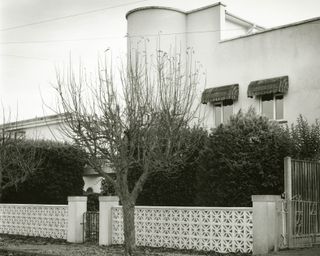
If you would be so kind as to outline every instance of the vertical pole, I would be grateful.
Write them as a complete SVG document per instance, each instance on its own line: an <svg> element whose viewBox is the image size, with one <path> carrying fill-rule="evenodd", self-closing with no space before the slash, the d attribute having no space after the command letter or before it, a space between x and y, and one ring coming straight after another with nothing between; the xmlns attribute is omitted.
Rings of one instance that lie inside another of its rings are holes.
<svg viewBox="0 0 320 256"><path fill-rule="evenodd" d="M84 214L87 210L87 197L81 196L75 197L68 197L68 224L67 241L73 243L82 243L83 241L83 216Z"/></svg>
<svg viewBox="0 0 320 256"><path fill-rule="evenodd" d="M285 157L284 160L284 180L285 194L285 198L287 205L287 213L286 224L287 232L286 230L287 235L288 247L291 248L293 242L292 238L293 226L293 209L294 205L292 201L292 174L291 157Z"/></svg>
<svg viewBox="0 0 320 256"><path fill-rule="evenodd" d="M85 242L86 238L86 228L87 230L86 221L87 213L84 213L83 216L83 223L82 221L83 225L83 242Z"/></svg>
<svg viewBox="0 0 320 256"><path fill-rule="evenodd" d="M284 181L285 195L285 199L288 200L292 200L292 174L291 161L291 157L285 157L284 160Z"/></svg>
<svg viewBox="0 0 320 256"><path fill-rule="evenodd" d="M111 245L112 243L112 207L120 205L119 204L119 198L116 196L103 196L99 197L99 245Z"/></svg>

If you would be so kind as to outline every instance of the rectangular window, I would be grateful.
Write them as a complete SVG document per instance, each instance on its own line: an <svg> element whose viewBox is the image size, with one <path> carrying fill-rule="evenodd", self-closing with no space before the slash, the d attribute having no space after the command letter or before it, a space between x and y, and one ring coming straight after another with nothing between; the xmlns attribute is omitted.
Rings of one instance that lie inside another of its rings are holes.
<svg viewBox="0 0 320 256"><path fill-rule="evenodd" d="M273 103L273 94L265 94L267 95L262 95L261 99L262 103L261 107L262 107L261 111L263 115L264 115L270 119L273 119Z"/></svg>
<svg viewBox="0 0 320 256"><path fill-rule="evenodd" d="M231 116L232 114L233 116L233 100L225 100L223 101L215 104L214 107L214 111L215 125L216 127L220 125L221 123L226 124L229 120Z"/></svg>
<svg viewBox="0 0 320 256"><path fill-rule="evenodd" d="M261 114L273 120L282 120L284 117L283 95L277 94L266 94L261 96Z"/></svg>
<svg viewBox="0 0 320 256"><path fill-rule="evenodd" d="M224 124L228 122L230 118L233 113L233 101L231 100L226 100L224 101L223 102L223 122Z"/></svg>
<svg viewBox="0 0 320 256"><path fill-rule="evenodd" d="M222 105L220 104L216 104L214 105L215 121L215 125L216 127L220 125L221 124L222 114L222 110L221 112Z"/></svg>
<svg viewBox="0 0 320 256"><path fill-rule="evenodd" d="M284 115L283 102L283 95L276 95L275 98L275 106L276 116L276 120L283 119L284 119Z"/></svg>

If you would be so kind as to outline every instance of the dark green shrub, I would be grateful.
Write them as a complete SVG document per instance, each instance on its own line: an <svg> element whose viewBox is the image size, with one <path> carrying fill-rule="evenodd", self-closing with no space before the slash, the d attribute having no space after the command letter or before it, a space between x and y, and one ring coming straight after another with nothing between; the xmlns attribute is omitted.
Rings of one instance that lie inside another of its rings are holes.
<svg viewBox="0 0 320 256"><path fill-rule="evenodd" d="M114 196L116 195L114 187L113 188L112 184L109 183L105 180L107 179L102 179L101 183L102 189L101 187L102 195L107 196ZM115 178L115 173L111 173L109 174L114 180Z"/></svg>
<svg viewBox="0 0 320 256"><path fill-rule="evenodd" d="M82 192L84 183L82 177L86 158L84 152L78 148L70 144L45 141L24 141L23 143L19 143L19 149L22 153L32 148L35 149L37 154L41 160L37 170L30 174L24 182L18 184L17 187L10 187L3 191L3 202L12 203L30 203L53 204L66 204L68 196L77 196L82 195Z"/></svg>
<svg viewBox="0 0 320 256"><path fill-rule="evenodd" d="M251 195L260 194L273 194L280 195L283 191L283 158L289 154L290 150L289 134L286 130L282 128L276 123L270 121L266 118L255 114L254 110L250 109L247 113L240 112L231 118L230 122L226 125L222 125L213 130L207 143L201 155L201 161L200 168L197 168L197 193L195 201L195 205L208 206L249 206L251 203Z"/></svg>
<svg viewBox="0 0 320 256"><path fill-rule="evenodd" d="M99 211L99 196L101 196L101 194L97 193L90 193L92 194L87 194L87 211Z"/></svg>
<svg viewBox="0 0 320 256"><path fill-rule="evenodd" d="M251 195L268 194L279 195L283 193L283 169L284 157L289 156L302 159L320 159L320 125L318 121L311 125L301 116L297 119L297 123L290 128L281 126L277 122L273 122L264 117L257 115L252 109L245 113L240 112L231 118L230 123L212 130L209 136L203 131L194 131L194 138L201 140L196 151L189 156L188 160L173 173L157 173L151 176L147 181L137 200L137 205L198 206L251 206ZM132 187L140 173L138 168L133 168L129 173L129 181ZM104 194L113 195L114 191L110 186L105 184Z"/></svg>
<svg viewBox="0 0 320 256"><path fill-rule="evenodd" d="M320 159L320 124L318 119L312 124L310 125L307 120L300 115L297 119L297 123L292 125L290 130L290 134L292 146L292 157L299 159Z"/></svg>

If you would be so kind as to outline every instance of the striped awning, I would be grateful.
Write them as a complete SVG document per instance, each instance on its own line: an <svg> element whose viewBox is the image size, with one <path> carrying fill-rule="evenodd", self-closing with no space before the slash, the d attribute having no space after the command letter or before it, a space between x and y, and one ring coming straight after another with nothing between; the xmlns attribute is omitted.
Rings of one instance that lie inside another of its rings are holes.
<svg viewBox="0 0 320 256"><path fill-rule="evenodd" d="M267 94L278 93L286 93L288 90L289 85L288 80L288 76L280 76L282 77L277 77L268 79L253 81L249 84L247 92L247 96L250 97L263 95Z"/></svg>
<svg viewBox="0 0 320 256"><path fill-rule="evenodd" d="M236 100L238 99L239 91L239 85L237 84L231 84L233 85L228 85L224 86L209 88L204 90L202 94L201 103L205 104L209 102L216 102L226 100Z"/></svg>

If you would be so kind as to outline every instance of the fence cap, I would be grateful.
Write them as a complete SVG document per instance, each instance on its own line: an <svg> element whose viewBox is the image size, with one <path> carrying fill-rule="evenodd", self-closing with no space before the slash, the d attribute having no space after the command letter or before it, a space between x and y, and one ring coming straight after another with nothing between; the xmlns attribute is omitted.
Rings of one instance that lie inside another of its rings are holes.
<svg viewBox="0 0 320 256"><path fill-rule="evenodd" d="M117 196L99 196L99 202L119 202L119 197Z"/></svg>
<svg viewBox="0 0 320 256"><path fill-rule="evenodd" d="M68 198L68 202L87 202L87 197L85 196L69 196Z"/></svg>
<svg viewBox="0 0 320 256"><path fill-rule="evenodd" d="M279 195L252 195L252 202L276 202L281 201L281 196Z"/></svg>

